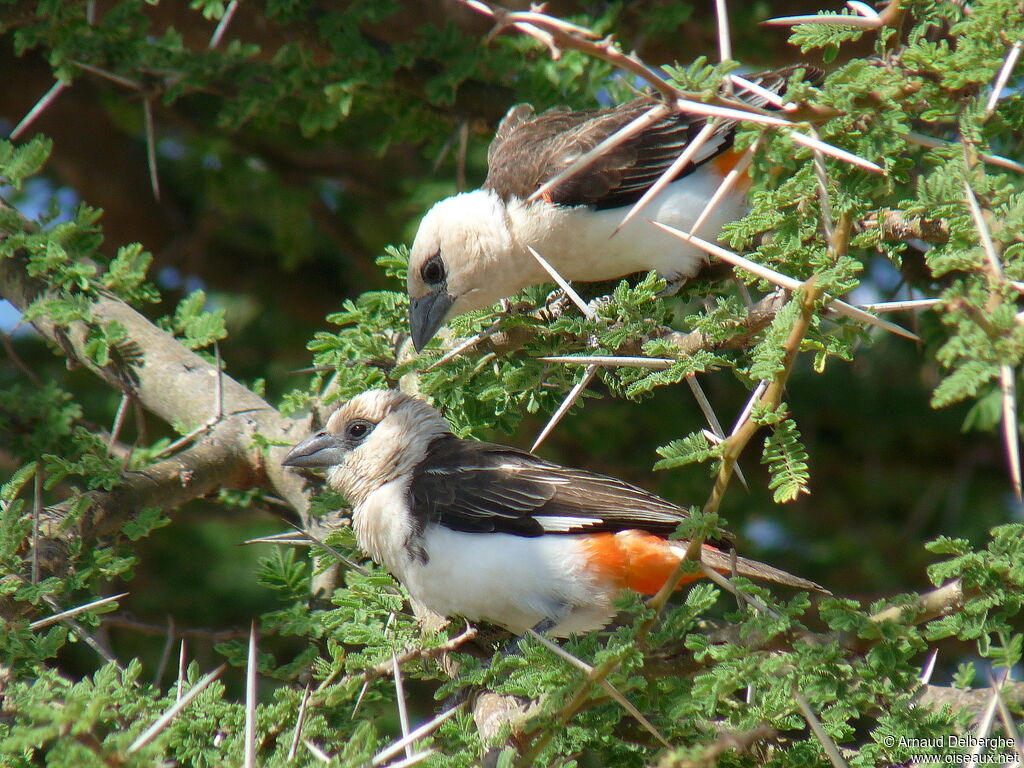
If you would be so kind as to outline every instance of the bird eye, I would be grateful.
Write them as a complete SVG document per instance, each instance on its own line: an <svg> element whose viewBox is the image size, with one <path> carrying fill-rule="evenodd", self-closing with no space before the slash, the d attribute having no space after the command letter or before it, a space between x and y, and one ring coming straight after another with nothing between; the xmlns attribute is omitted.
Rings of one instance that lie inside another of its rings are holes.
<svg viewBox="0 0 1024 768"><path fill-rule="evenodd" d="M421 269L421 276L425 283L432 285L438 284L444 281L446 277L445 267L439 252L428 259Z"/></svg>
<svg viewBox="0 0 1024 768"><path fill-rule="evenodd" d="M371 430L373 426L371 423L363 420L356 420L349 423L346 427L346 433L347 437L355 441L363 439Z"/></svg>

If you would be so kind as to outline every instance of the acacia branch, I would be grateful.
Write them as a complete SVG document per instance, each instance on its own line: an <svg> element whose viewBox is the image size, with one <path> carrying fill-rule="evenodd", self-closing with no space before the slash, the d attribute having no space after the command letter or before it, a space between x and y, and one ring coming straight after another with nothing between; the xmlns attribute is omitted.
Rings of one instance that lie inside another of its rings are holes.
<svg viewBox="0 0 1024 768"><path fill-rule="evenodd" d="M111 532L146 508L167 510L223 487L267 487L303 516L308 508L308 493L301 478L280 466L286 447L272 447L265 455L254 440L257 434L272 442L293 443L307 431L305 421L285 418L267 402L199 356L124 302L109 296L101 296L90 303L91 325L118 323L126 330L128 343L117 346L110 363L100 367L86 355L86 341L90 326L80 320L61 327L45 316L36 317L32 325L67 356L71 363L85 366L118 391L132 394L145 409L169 423L204 424L216 410L213 394L220 376L223 399L223 415L189 448L144 470L126 473L124 482L110 491L90 492L90 508L75 534L86 538ZM23 312L34 300L56 295L43 280L29 276L27 255L19 254L0 260L0 295ZM67 503L49 509L44 534L57 534L71 505ZM58 551L50 565L59 568L63 559Z"/></svg>

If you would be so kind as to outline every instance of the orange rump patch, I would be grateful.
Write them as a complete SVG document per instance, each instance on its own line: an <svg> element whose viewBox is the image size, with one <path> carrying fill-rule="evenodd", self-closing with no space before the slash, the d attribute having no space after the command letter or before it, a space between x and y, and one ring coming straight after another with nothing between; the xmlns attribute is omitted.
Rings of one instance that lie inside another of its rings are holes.
<svg viewBox="0 0 1024 768"><path fill-rule="evenodd" d="M738 164L744 153L739 151L729 150L718 155L711 160L718 172L724 176L734 169ZM748 180L741 178L741 182Z"/></svg>
<svg viewBox="0 0 1024 768"><path fill-rule="evenodd" d="M672 547L666 539L638 530L627 530L615 534L605 533L589 536L581 545L587 558L590 570L620 588L627 588L646 595L655 594L674 572L681 559L680 553ZM684 577L680 585L690 583L701 577L693 573Z"/></svg>

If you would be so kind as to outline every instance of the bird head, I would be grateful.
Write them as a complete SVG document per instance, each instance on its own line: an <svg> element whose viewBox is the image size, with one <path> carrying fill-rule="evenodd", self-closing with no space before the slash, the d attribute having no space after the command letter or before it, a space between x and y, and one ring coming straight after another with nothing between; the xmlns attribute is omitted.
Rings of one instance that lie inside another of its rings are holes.
<svg viewBox="0 0 1024 768"><path fill-rule="evenodd" d="M505 205L497 195L487 190L478 190L445 199L434 205L421 222L410 253L407 286L410 303L410 326L413 343L418 352L423 348L450 317L488 306L524 287L514 277L516 273L512 241L506 219Z"/></svg>
<svg viewBox="0 0 1024 768"><path fill-rule="evenodd" d="M324 428L294 446L282 462L284 466L327 469L328 483L343 494L352 505L359 504L372 490L409 473L425 457L430 441L450 432L449 425L439 412L424 401L394 390L371 390L354 397L332 414Z"/></svg>

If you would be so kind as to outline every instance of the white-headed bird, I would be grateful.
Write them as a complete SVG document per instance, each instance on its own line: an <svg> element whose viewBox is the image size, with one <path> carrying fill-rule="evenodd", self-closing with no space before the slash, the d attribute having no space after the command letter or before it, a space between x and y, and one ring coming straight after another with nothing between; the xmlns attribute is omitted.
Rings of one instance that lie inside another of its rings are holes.
<svg viewBox="0 0 1024 768"><path fill-rule="evenodd" d="M672 182L647 205L644 217L635 218L612 237L627 211L664 174L706 124L706 118L675 112L653 123L559 183L532 203L528 198L584 154L659 103L649 96L611 108L585 111L549 110L537 115L529 105L516 105L504 117L488 150L488 175L480 189L450 197L435 204L421 221L411 250L407 282L412 340L419 351L450 317L485 307L528 286L551 281L528 249L532 247L567 280L600 281L654 269L673 284L695 275L706 262L706 253L652 226L646 217L687 231L740 156L732 148L736 123L724 119L688 163L679 168ZM701 231L714 240L725 223L739 218L744 209L746 188L740 183L720 202ZM761 88L781 94L796 67L752 77ZM763 95L737 87L735 98L756 107L770 106ZM803 67L806 79L817 80L822 73Z"/></svg>
<svg viewBox="0 0 1024 768"><path fill-rule="evenodd" d="M673 573L685 553L687 542L667 539L688 512L634 485L607 476L557 465L515 448L454 437L445 419L428 403L393 390L370 390L352 399L332 414L325 428L295 446L283 462L286 466L325 468L328 484L343 494L351 505L353 526L360 547L394 574L413 597L438 614L492 622L520 634L533 627L560 636L601 627L614 615L612 600L624 588L653 595ZM702 561L712 569L805 589L822 590L820 586L767 565L721 551L726 542L716 541L703 545Z"/></svg>

